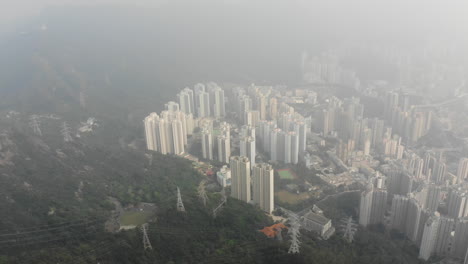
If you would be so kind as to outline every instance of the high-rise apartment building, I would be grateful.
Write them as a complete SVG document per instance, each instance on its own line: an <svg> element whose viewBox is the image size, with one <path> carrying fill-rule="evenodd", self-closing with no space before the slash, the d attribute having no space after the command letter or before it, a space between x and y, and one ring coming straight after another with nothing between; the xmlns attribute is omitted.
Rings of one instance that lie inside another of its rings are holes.
<svg viewBox="0 0 468 264"><path fill-rule="evenodd" d="M467 250L464 262L464 264L468 264L468 247L467 245Z"/></svg>
<svg viewBox="0 0 468 264"><path fill-rule="evenodd" d="M463 158L461 159L460 159L457 171L457 179L458 183L461 183L465 181L468 177L468 158Z"/></svg>
<svg viewBox="0 0 468 264"><path fill-rule="evenodd" d="M200 91L196 93L197 117L201 118L210 117L211 113L210 108L210 97L208 92L202 91Z"/></svg>
<svg viewBox="0 0 468 264"><path fill-rule="evenodd" d="M392 200L391 211L391 221L390 223L392 228L401 232L404 232L406 227L407 215L408 210L409 198L405 196L398 195L394 195Z"/></svg>
<svg viewBox="0 0 468 264"><path fill-rule="evenodd" d="M226 113L225 106L225 101L224 90L219 87L216 87L212 92L214 95L213 113L215 118L220 118L224 117Z"/></svg>
<svg viewBox="0 0 468 264"><path fill-rule="evenodd" d="M260 206L263 211L270 213L274 210L274 171L271 165L264 163L258 163L253 168L253 201Z"/></svg>
<svg viewBox="0 0 468 264"><path fill-rule="evenodd" d="M249 158L250 162L251 168L255 167L256 161L255 163L256 151L256 143L255 139L250 136L247 136L240 139L240 156L244 156L248 158Z"/></svg>
<svg viewBox="0 0 468 264"><path fill-rule="evenodd" d="M456 219L459 218L467 217L468 215L468 191L462 186L454 186L449 189L447 200L448 214L451 217Z"/></svg>
<svg viewBox="0 0 468 264"><path fill-rule="evenodd" d="M467 245L468 245L468 218L461 218L456 221L455 225L455 229L453 242L452 249L452 256L457 258L462 259L465 257Z"/></svg>
<svg viewBox="0 0 468 264"><path fill-rule="evenodd" d="M202 155L204 159L212 160L213 158L213 138L212 133L211 131L207 129L203 129L202 132Z"/></svg>
<svg viewBox="0 0 468 264"><path fill-rule="evenodd" d="M307 144L307 126L305 122L303 121L297 121L294 125L294 130L296 133L299 139L298 145L299 143L299 148L298 150L301 157L306 150Z"/></svg>
<svg viewBox="0 0 468 264"><path fill-rule="evenodd" d="M163 111L160 116L155 113L152 113L144 119L146 141L148 150L158 151L164 154L181 154L185 152L185 146L187 143L187 122L185 114L173 108L177 104L170 104L168 107L175 111Z"/></svg>
<svg viewBox="0 0 468 264"><path fill-rule="evenodd" d="M365 227L369 225L375 225L373 224L383 223L384 215L387 202L387 191L384 189L375 188L372 184L370 184L365 191L361 193L360 208L359 220L359 224Z"/></svg>
<svg viewBox="0 0 468 264"><path fill-rule="evenodd" d="M439 225L436 243L435 248L434 250L437 255L441 255L445 256L450 254L452 243L452 234L455 229L455 222L453 218L445 217L446 216L441 216L439 221Z"/></svg>
<svg viewBox="0 0 468 264"><path fill-rule="evenodd" d="M241 200L248 203L251 199L251 187L250 162L247 157L238 156L234 156L230 158L231 178L231 197Z"/></svg>
<svg viewBox="0 0 468 264"><path fill-rule="evenodd" d="M221 135L217 137L218 153L218 160L221 162L225 163L229 163L231 151L230 144L230 138L225 135Z"/></svg>
<svg viewBox="0 0 468 264"><path fill-rule="evenodd" d="M421 244L419 254L419 258L424 260L427 261L433 254L435 250L435 247L437 239L437 233L439 225L439 216L436 212L436 215L431 216L426 222L424 226Z"/></svg>
<svg viewBox="0 0 468 264"><path fill-rule="evenodd" d="M194 91L188 88L184 88L177 96L179 100L180 108L180 110L186 114L190 114L194 115L195 114L194 95Z"/></svg>

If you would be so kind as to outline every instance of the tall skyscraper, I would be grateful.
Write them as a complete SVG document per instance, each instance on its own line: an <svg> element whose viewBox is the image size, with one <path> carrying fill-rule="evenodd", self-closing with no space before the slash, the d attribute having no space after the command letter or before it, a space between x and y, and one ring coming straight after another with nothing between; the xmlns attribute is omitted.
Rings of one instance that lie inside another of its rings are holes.
<svg viewBox="0 0 468 264"><path fill-rule="evenodd" d="M251 191L250 162L247 157L233 156L230 161L231 173L231 197L241 200L248 203L251 199Z"/></svg>
<svg viewBox="0 0 468 264"><path fill-rule="evenodd" d="M243 125L240 130L240 135L238 135L242 138L243 137L253 137L251 138L256 139L256 128L252 126L244 125ZM262 121L265 122L267 121ZM262 124L261 122L260 125Z"/></svg>
<svg viewBox="0 0 468 264"><path fill-rule="evenodd" d="M181 154L185 152L185 146L187 143L187 122L185 114L171 107L176 105L171 103L170 108L175 111L163 111L159 117L156 113L152 113L144 119L145 127L146 141L148 150L158 151L164 154Z"/></svg>
<svg viewBox="0 0 468 264"><path fill-rule="evenodd" d="M387 177L388 181L388 192L392 195L397 194L402 195L406 195L412 191L413 180L411 175L400 169L392 165L387 167L387 166L383 168L384 173Z"/></svg>
<svg viewBox="0 0 468 264"><path fill-rule="evenodd" d="M159 116L155 113L151 113L150 115L145 118L144 122L145 128L145 132L147 147L148 150L158 151L158 145L156 133L156 123L159 119Z"/></svg>
<svg viewBox="0 0 468 264"><path fill-rule="evenodd" d="M286 163L291 163L291 152L292 148L291 135L289 132L285 132L283 131L280 135L278 145L280 148L280 153L284 153L284 157L283 162Z"/></svg>
<svg viewBox="0 0 468 264"><path fill-rule="evenodd" d="M404 232L406 227L407 214L409 201L408 197L403 196L399 195L394 195L392 200L391 213L391 226L392 228L401 232Z"/></svg>
<svg viewBox="0 0 468 264"><path fill-rule="evenodd" d="M169 101L169 102L165 104L165 109L170 112L173 113L171 112L176 112L180 110L179 104L173 101Z"/></svg>
<svg viewBox="0 0 468 264"><path fill-rule="evenodd" d="M173 153L177 154L181 154L185 152L184 147L186 143L184 139L184 132L182 122L179 120L172 120L171 126L172 130L173 148Z"/></svg>
<svg viewBox="0 0 468 264"><path fill-rule="evenodd" d="M457 258L462 259L465 257L467 245L468 245L468 218L461 218L463 219L458 219L458 221L456 221L455 228L453 244L452 249L452 255Z"/></svg>
<svg viewBox="0 0 468 264"><path fill-rule="evenodd" d="M294 126L295 126L294 130L296 133L299 139L299 148L298 150L301 157L306 150L307 144L307 127L306 123L302 121L297 121L299 122L296 122Z"/></svg>
<svg viewBox="0 0 468 264"><path fill-rule="evenodd" d="M467 246L467 250L464 262L464 264L468 264L468 248Z"/></svg>
<svg viewBox="0 0 468 264"><path fill-rule="evenodd" d="M467 217L468 215L468 191L466 191L463 187L459 186L455 186L451 188L450 187L448 194L447 200L448 214L451 217L456 219L459 218Z"/></svg>
<svg viewBox="0 0 468 264"><path fill-rule="evenodd" d="M207 129L203 129L202 132L202 154L204 159L212 160L213 158L213 139L211 131Z"/></svg>
<svg viewBox="0 0 468 264"><path fill-rule="evenodd" d="M419 258L427 261L432 255L433 255L436 243L437 237L437 233L439 225L439 216L436 212L436 215L431 216L426 222L424 226L421 244L419 254Z"/></svg>
<svg viewBox="0 0 468 264"><path fill-rule="evenodd" d="M259 120L266 120L267 116L267 107L268 99L266 96L259 94L256 98L256 103L257 109L259 112Z"/></svg>
<svg viewBox="0 0 468 264"><path fill-rule="evenodd" d="M224 90L219 87L217 87L213 90L214 98L213 111L214 117L219 118L224 117L225 115L225 101Z"/></svg>
<svg viewBox="0 0 468 264"><path fill-rule="evenodd" d="M272 120L276 120L278 116L278 100L276 98L272 97L271 99L270 97L269 108L269 119Z"/></svg>
<svg viewBox="0 0 468 264"><path fill-rule="evenodd" d="M258 110L251 110L246 112L245 111L244 125L246 125L250 126L255 127L260 120L260 114Z"/></svg>
<svg viewBox="0 0 468 264"><path fill-rule="evenodd" d="M453 218L445 217L446 216L441 216L439 221L439 225L436 243L435 248L435 253L439 255L449 255L451 250L452 242L452 233L455 229L455 222Z"/></svg>
<svg viewBox="0 0 468 264"><path fill-rule="evenodd" d="M457 172L457 177L458 183L461 183L465 181L468 177L468 158L463 158L461 159L460 159Z"/></svg>
<svg viewBox="0 0 468 264"><path fill-rule="evenodd" d="M370 183L365 192L361 192L360 209L359 220L359 224L365 227L369 225L377 224L379 223L383 223L383 221L387 200L387 191L383 189L373 188L375 187Z"/></svg>
<svg viewBox="0 0 468 264"><path fill-rule="evenodd" d="M230 138L225 135L221 135L217 137L218 151L218 159L220 162L229 163L231 151L230 146Z"/></svg>
<svg viewBox="0 0 468 264"><path fill-rule="evenodd" d="M431 212L436 212L440 203L442 196L442 191L440 186L433 184L429 184L427 187L428 190L427 197L425 204L425 209L426 209Z"/></svg>
<svg viewBox="0 0 468 264"><path fill-rule="evenodd" d="M297 164L299 160L299 156L300 140L299 136L296 132L292 131L288 132L290 139L291 144L290 157L290 163L295 164Z"/></svg>
<svg viewBox="0 0 468 264"><path fill-rule="evenodd" d="M253 181L254 185L253 194L253 201L260 206L261 209L270 214L274 209L274 171L271 165L265 163L261 163L257 164L253 167Z"/></svg>
<svg viewBox="0 0 468 264"><path fill-rule="evenodd" d="M270 150L270 160L274 161L278 161L282 153L279 153L280 147L279 149L278 142L278 138L280 137L281 129L278 128L274 128L270 133L270 140L269 144Z"/></svg>
<svg viewBox="0 0 468 264"><path fill-rule="evenodd" d="M254 167L256 163L255 161L256 153L256 143L255 139L249 136L247 136L240 139L240 156L244 156L248 158L250 161L251 168L255 168Z"/></svg>
<svg viewBox="0 0 468 264"><path fill-rule="evenodd" d="M416 199L412 198L409 201L408 205L408 209L406 223L405 233L406 235L411 241L416 242L418 241L418 237L420 226L422 211L423 211L422 207Z"/></svg>
<svg viewBox="0 0 468 264"><path fill-rule="evenodd" d="M194 115L195 114L194 95L194 91L188 88L184 88L177 96L179 100L180 108L180 110L186 114L190 114Z"/></svg>
<svg viewBox="0 0 468 264"><path fill-rule="evenodd" d="M210 100L209 93L204 91L200 91L196 93L197 109L197 116L200 118L208 117L211 115L210 108Z"/></svg>

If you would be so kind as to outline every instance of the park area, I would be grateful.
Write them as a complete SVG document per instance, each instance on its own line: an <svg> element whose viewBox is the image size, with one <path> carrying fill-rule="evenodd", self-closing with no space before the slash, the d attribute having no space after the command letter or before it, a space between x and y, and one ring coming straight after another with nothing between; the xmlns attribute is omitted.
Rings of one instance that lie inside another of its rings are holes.
<svg viewBox="0 0 468 264"><path fill-rule="evenodd" d="M276 193L276 199L277 199L283 203L287 203L293 205L300 203L302 201L306 200L310 198L309 194L305 192L297 194L289 192L285 190L283 190Z"/></svg>
<svg viewBox="0 0 468 264"><path fill-rule="evenodd" d="M291 169L279 169L278 171L277 169L280 178L283 179L287 179L292 180L297 178L294 172L293 173Z"/></svg>

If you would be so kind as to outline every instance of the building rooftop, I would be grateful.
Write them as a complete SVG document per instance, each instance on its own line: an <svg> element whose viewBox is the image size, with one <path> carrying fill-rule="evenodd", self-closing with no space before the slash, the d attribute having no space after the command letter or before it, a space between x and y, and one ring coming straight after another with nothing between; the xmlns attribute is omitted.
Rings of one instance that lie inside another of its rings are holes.
<svg viewBox="0 0 468 264"><path fill-rule="evenodd" d="M327 218L319 214L313 213L315 212L310 211L303 217L307 220L315 222L319 224L323 225L327 224L330 220Z"/></svg>

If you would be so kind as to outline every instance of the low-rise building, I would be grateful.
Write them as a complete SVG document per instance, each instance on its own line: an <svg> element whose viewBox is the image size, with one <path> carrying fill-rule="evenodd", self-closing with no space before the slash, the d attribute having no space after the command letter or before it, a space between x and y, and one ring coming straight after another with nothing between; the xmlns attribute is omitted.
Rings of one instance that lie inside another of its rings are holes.
<svg viewBox="0 0 468 264"><path fill-rule="evenodd" d="M304 216L302 220L302 227L308 231L311 231L316 233L326 240L327 239L333 235L335 231L335 229L332 225L331 220L327 218L323 215L317 212L315 212L311 210L306 214Z"/></svg>
<svg viewBox="0 0 468 264"><path fill-rule="evenodd" d="M217 180L218 182L223 188L231 185L231 171L225 164L217 173Z"/></svg>

